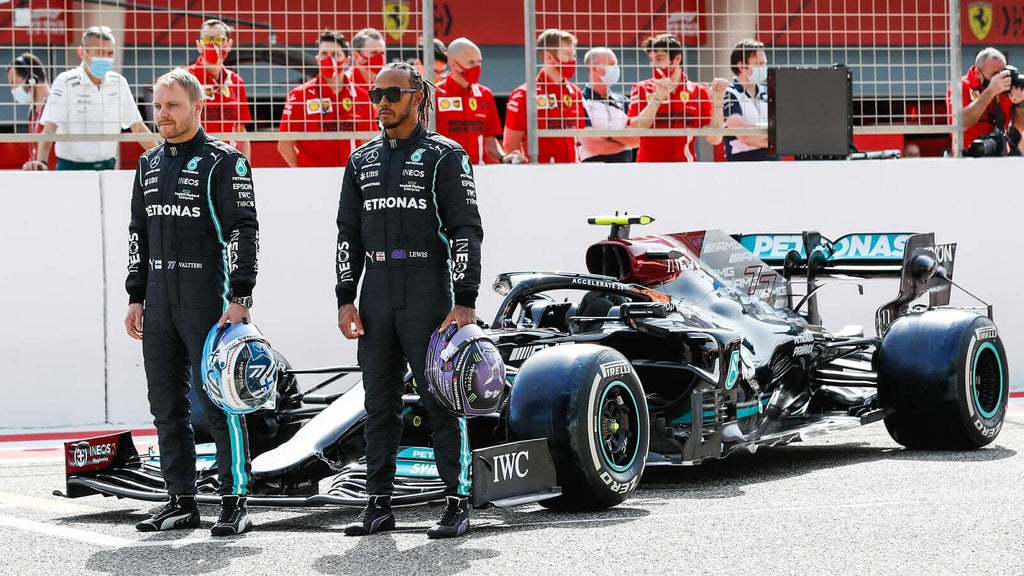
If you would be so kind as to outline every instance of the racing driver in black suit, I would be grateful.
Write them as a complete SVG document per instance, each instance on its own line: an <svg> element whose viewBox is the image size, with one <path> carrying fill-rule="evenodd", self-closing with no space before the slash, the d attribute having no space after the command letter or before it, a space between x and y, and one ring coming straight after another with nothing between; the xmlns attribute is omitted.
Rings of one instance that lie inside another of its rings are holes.
<svg viewBox="0 0 1024 576"><path fill-rule="evenodd" d="M425 389L424 366L431 331L455 322L461 327L475 321L475 306L480 280L480 250L483 236L470 158L458 143L423 128L433 99L430 86L412 66L394 62L379 73L369 94L385 132L355 151L346 166L339 207L336 273L339 327L346 338L359 339L358 354L365 392L368 505L357 521L345 527L346 535L363 535L395 528L391 505L397 453L402 434L403 367L409 362L431 425L437 469L446 487L446 505L438 523L426 532L430 538L461 536L469 527L470 456L466 422L437 404ZM358 311L353 303L364 268L365 273Z"/></svg>
<svg viewBox="0 0 1024 576"><path fill-rule="evenodd" d="M125 322L129 336L142 340L150 408L157 428L161 467L170 501L137 527L141 532L198 527L195 448L190 419L188 375L191 366L195 384L200 386L203 344L213 324L248 322L257 269L258 228L250 166L245 157L231 146L206 134L199 123L204 101L200 81L182 68L159 77L154 86L154 109L159 131L167 142L144 153L138 162L131 204L128 277L126 283L130 303ZM222 508L220 518L210 531L214 535L233 535L251 529L245 506L250 470L245 418L225 413L202 392L198 395L215 443Z"/></svg>

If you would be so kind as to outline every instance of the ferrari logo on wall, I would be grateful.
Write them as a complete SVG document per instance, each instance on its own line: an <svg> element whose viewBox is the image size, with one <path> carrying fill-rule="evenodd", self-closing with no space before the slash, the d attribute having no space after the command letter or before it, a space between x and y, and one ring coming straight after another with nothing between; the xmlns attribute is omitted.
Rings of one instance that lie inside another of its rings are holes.
<svg viewBox="0 0 1024 576"><path fill-rule="evenodd" d="M400 0L386 0L383 5L384 21L384 26L386 33L395 41L399 41L408 29L411 17L411 10L407 2Z"/></svg>
<svg viewBox="0 0 1024 576"><path fill-rule="evenodd" d="M993 16L992 3L980 1L968 3L968 15L970 28L978 40L983 40L990 32L993 21Z"/></svg>

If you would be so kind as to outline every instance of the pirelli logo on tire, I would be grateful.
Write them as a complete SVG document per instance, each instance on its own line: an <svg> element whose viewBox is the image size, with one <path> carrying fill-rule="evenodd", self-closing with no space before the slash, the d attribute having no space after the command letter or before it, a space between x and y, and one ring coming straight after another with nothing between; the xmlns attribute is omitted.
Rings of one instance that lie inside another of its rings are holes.
<svg viewBox="0 0 1024 576"><path fill-rule="evenodd" d="M632 372L631 364L627 361L617 361L615 362L611 362L600 365L600 369L602 377L606 378L624 375Z"/></svg>

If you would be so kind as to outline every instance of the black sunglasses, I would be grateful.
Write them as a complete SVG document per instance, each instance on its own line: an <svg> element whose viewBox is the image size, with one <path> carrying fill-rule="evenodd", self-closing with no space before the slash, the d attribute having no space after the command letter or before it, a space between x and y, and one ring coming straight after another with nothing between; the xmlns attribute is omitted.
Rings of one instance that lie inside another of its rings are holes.
<svg viewBox="0 0 1024 576"><path fill-rule="evenodd" d="M403 93L413 93L420 92L420 90L408 88L394 87L389 87L387 88L374 88L369 91L369 95L370 99L373 104L379 104L383 97L387 97L387 100L392 103L396 103L400 101Z"/></svg>

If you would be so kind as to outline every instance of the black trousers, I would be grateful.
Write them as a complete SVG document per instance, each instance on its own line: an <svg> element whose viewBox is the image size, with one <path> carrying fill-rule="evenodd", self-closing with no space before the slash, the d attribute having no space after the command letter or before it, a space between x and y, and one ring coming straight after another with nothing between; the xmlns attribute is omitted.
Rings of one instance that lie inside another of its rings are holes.
<svg viewBox="0 0 1024 576"><path fill-rule="evenodd" d="M161 469L170 495L196 494L196 460L194 436L190 421L188 370L194 372L196 385L201 386L202 350L207 333L225 311L226 301L222 295L223 286L212 282L192 283L178 282L176 272L151 270L147 287L144 317L143 353L148 384L148 398L158 436ZM246 495L249 489L251 469L248 450L248 441L244 416L227 415L209 399L205 391L199 390L197 394L215 443L220 493Z"/></svg>
<svg viewBox="0 0 1024 576"><path fill-rule="evenodd" d="M389 495L393 492L397 453L403 432L402 410L403 378L407 361L414 376L421 403L427 411L434 443L435 460L439 475L446 485L446 495L470 495L470 451L465 418L459 418L436 403L427 391L424 375L425 358L431 333L436 330L453 307L447 270L409 268L389 271L382 267L368 269L361 290L359 310L365 333L358 342L358 360L363 373L367 417L365 431L368 470L366 487L368 495Z"/></svg>

